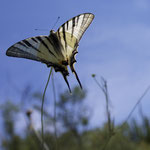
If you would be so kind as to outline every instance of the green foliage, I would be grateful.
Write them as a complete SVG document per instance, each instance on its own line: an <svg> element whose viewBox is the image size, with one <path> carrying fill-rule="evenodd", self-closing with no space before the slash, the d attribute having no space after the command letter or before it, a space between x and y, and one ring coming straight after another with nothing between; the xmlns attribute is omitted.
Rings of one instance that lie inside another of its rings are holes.
<svg viewBox="0 0 150 150"><path fill-rule="evenodd" d="M60 120L63 125L63 127L67 130L69 130L75 133L75 132L77 133L79 129L84 127L84 126L88 125L89 116L86 114L88 114L87 109L83 104L83 100L84 100L86 96L86 92L85 91L81 91L80 88L76 87L73 90L72 95L66 91L66 92L60 95L60 98L57 103L58 115L58 120Z"/></svg>
<svg viewBox="0 0 150 150"><path fill-rule="evenodd" d="M150 144L150 119L149 121L148 117L144 116L142 116L142 123L140 126L134 118L132 121L132 122L130 130L130 135L133 141L134 140L136 142L144 141L146 143Z"/></svg>
<svg viewBox="0 0 150 150"><path fill-rule="evenodd" d="M56 120L50 112L46 109L44 109L44 117L49 121L47 126L52 126L55 120L59 128L57 128L57 137L55 136L54 131L50 131L46 130L44 136L44 140L48 149L49 150L150 150L150 122L149 118L143 115L142 118L142 122L140 125L134 118L130 124L126 123L122 123L121 125L115 126L113 122L108 120L104 125L98 128L92 129L86 128L89 124L89 117L88 108L84 105L84 101L86 97L86 91L81 91L78 87L74 87L72 95L67 91L61 94L58 99L56 104L57 108L57 115ZM17 116L20 112L19 108L21 107L10 102L11 101L7 101L2 105L0 106L2 114L4 131L5 137L2 141L2 145L4 150L42 150L40 131L36 131L34 128L34 124L32 124L32 116L29 117L30 124L26 128L27 133L23 135L17 135L15 131L15 124ZM40 106L36 102L36 106L34 103L34 108L40 112ZM40 99L40 93L37 92L34 96L38 99ZM109 127L111 127L111 131L110 132Z"/></svg>
<svg viewBox="0 0 150 150"><path fill-rule="evenodd" d="M2 117L5 119L3 119L5 130L6 137L10 139L11 138L13 137L15 133L14 132L15 118L16 120L17 114L17 113L19 110L18 106L9 101L6 101L5 103L0 106L0 107L2 111Z"/></svg>

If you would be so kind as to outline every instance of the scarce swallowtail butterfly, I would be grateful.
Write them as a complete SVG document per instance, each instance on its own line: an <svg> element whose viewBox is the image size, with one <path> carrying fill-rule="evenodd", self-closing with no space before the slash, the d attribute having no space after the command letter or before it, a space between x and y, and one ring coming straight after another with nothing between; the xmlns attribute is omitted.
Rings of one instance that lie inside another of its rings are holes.
<svg viewBox="0 0 150 150"><path fill-rule="evenodd" d="M80 40L82 36L91 23L95 16L91 13L84 13L74 17L66 22L62 25L61 25L56 32L53 30L50 31L50 35L48 36L39 36L28 38L18 42L10 47L7 51L6 54L7 56L24 58L39 61L46 64L48 68L49 67L53 67L56 72L58 71L61 72L68 87L70 91L71 92L67 77L69 74L67 66L69 65L77 80L81 88L82 88L82 86L77 74L74 68L74 64L76 61L75 56L78 52L77 48Z"/></svg>

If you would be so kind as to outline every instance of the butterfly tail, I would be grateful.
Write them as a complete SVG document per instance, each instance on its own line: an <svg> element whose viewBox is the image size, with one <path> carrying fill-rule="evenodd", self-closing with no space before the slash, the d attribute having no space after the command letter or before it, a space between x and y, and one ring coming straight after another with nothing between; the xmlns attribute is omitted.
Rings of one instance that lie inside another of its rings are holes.
<svg viewBox="0 0 150 150"><path fill-rule="evenodd" d="M79 84L81 89L82 89L82 85L77 74L75 70L72 72L74 73L77 80Z"/></svg>
<svg viewBox="0 0 150 150"><path fill-rule="evenodd" d="M82 85L76 72L74 68L74 65L76 62L75 56L78 52L76 48L72 53L72 55L70 61L70 67L72 72L74 73L77 80L79 84L81 89L82 89Z"/></svg>
<svg viewBox="0 0 150 150"><path fill-rule="evenodd" d="M79 84L81 89L82 89L82 85L76 72L74 68L74 64L72 63L70 66L71 70L74 74ZM75 60L74 63L76 62Z"/></svg>
<svg viewBox="0 0 150 150"><path fill-rule="evenodd" d="M72 93L69 83L67 79L67 76L63 74L62 74L67 85L70 93Z"/></svg>

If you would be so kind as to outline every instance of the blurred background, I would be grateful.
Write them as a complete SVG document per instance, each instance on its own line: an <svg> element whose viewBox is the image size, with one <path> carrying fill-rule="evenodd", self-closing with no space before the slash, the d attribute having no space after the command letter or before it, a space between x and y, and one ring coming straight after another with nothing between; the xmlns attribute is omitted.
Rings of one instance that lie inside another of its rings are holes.
<svg viewBox="0 0 150 150"><path fill-rule="evenodd" d="M15 0L11 1L7 0L1 0L0 5L0 17L1 21L0 26L0 117L0 149L5 150L29 150L33 149L37 150L42 148L41 135L41 103L44 90L50 69L45 65L41 63L25 59L12 58L5 55L6 51L10 46L19 41L29 37L41 35L48 35L58 17L61 17L54 28L55 32L65 21L81 13L90 12L94 14L95 18L80 41L77 56L77 62L75 66L77 72L83 86L83 90L81 91L76 80L74 75L70 72L70 76L68 78L73 94L69 94L66 84L61 74L53 72L46 94L44 106L44 148L47 150L51 149L90 150L112 149L117 150L121 149L146 150L150 149L150 113L149 109L150 103L150 94L149 90L150 80L150 20L149 16L150 12L150 1L146 0L128 0L124 1L116 0L112 1L106 0L99 0L91 1L79 0L73 1L65 0L61 1L43 0L30 0L23 1Z"/></svg>

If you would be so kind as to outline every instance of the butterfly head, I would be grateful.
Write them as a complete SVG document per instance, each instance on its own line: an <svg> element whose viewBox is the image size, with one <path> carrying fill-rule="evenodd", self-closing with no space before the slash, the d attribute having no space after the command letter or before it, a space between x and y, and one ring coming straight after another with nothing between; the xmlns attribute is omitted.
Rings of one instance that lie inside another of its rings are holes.
<svg viewBox="0 0 150 150"><path fill-rule="evenodd" d="M54 34L56 32L54 30L50 30L50 34Z"/></svg>

